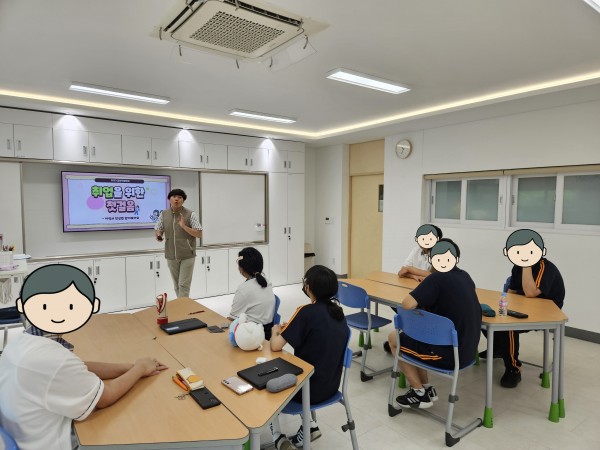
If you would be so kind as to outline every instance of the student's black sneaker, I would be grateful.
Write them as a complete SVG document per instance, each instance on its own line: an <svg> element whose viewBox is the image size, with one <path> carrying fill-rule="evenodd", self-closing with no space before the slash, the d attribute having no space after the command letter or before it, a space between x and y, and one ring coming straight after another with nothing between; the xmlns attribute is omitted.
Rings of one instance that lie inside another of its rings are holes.
<svg viewBox="0 0 600 450"><path fill-rule="evenodd" d="M437 401L438 399L437 391L436 390L433 386L430 386L426 388L426 393L432 401Z"/></svg>
<svg viewBox="0 0 600 450"><path fill-rule="evenodd" d="M398 396L396 399L400 406L406 408L415 408L426 409L432 407L433 403L427 391L421 396L418 395L413 388L410 388L408 392L404 395Z"/></svg>
<svg viewBox="0 0 600 450"><path fill-rule="evenodd" d="M388 341L386 341L383 343L383 347L384 351L391 354L392 353L390 345Z"/></svg>
<svg viewBox="0 0 600 450"><path fill-rule="evenodd" d="M501 378L500 383L502 387L509 388L515 388L521 380L521 374L519 370L515 369L506 369L505 372Z"/></svg>
<svg viewBox="0 0 600 450"><path fill-rule="evenodd" d="M304 436L303 435L303 426L301 425L296 435L290 438L292 444L298 447L303 447ZM318 427L310 427L310 438L311 442L317 439L322 436L322 434Z"/></svg>
<svg viewBox="0 0 600 450"><path fill-rule="evenodd" d="M290 441L286 436L287 435L283 435L283 434L279 436L275 442L275 448L278 450L297 450L297 447L293 444Z"/></svg>

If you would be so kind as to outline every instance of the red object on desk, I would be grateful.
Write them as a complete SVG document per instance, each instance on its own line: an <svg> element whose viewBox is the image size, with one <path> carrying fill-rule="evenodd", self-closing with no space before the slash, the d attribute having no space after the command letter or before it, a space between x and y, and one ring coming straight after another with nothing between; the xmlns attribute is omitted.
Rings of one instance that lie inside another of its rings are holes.
<svg viewBox="0 0 600 450"><path fill-rule="evenodd" d="M156 304L158 315L157 320L157 324L160 325L168 323L167 308L167 293L162 293L164 294L159 294L156 298Z"/></svg>

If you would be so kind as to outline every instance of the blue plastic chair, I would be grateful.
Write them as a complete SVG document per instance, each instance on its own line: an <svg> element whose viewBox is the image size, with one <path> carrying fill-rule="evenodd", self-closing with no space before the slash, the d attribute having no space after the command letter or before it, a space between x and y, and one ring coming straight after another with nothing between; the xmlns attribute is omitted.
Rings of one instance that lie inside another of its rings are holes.
<svg viewBox="0 0 600 450"><path fill-rule="evenodd" d="M343 363L344 366L342 378L342 390L337 392L330 398L323 402L316 404L311 404L310 409L315 421L315 411L340 402L345 408L348 422L341 427L343 432L350 431L353 450L359 449L355 428L355 424L352 418L347 392L348 378L352 360L352 352L349 346L351 335L351 331L349 328L349 336L344 356ZM291 401L283 408L282 413L293 415L298 415L302 413L302 403ZM309 438L310 434L305 431L304 435Z"/></svg>
<svg viewBox="0 0 600 450"><path fill-rule="evenodd" d="M273 322L276 326L277 325L281 323L281 317L279 313L278 312L280 305L281 302L279 297L276 294L275 297L275 304Z"/></svg>
<svg viewBox="0 0 600 450"><path fill-rule="evenodd" d="M445 423L445 444L450 447L457 443L462 437L482 425L482 420L478 418L464 427L460 427L452 423L455 402L459 399L456 392L459 371L467 368L475 364L475 359L463 366L459 366L458 343L457 333L453 323L450 319L418 309L410 310L399 309L398 314L394 316L394 324L397 331L397 350L395 356L391 379L388 403L388 414L392 417L402 412L402 408L394 407L396 379L399 375L398 366L399 361L404 361L410 364L424 369L433 371L444 377L452 379L451 391L448 397L448 412L446 418L435 415L429 411L418 409L417 411L427 414L440 421ZM410 357L400 352L401 336L400 330L415 340L432 345L452 345L454 357L454 368L446 370L431 366L415 358ZM457 430L453 435L453 428Z"/></svg>
<svg viewBox="0 0 600 450"><path fill-rule="evenodd" d="M24 325L21 316L18 311L16 307L11 307L7 308L2 308L0 311L0 328L2 328L4 336L3 345L2 349L0 349L0 354L2 353L7 342L8 338L8 329L12 328L21 327Z"/></svg>
<svg viewBox="0 0 600 450"><path fill-rule="evenodd" d="M340 281L338 283L338 298L341 304L350 308L357 308L362 311L352 314L346 316L346 321L350 327L359 330L362 336L363 332L366 336L363 347L361 365L361 381L366 381L370 380L375 376L389 371L389 368L377 371L366 366L367 353L371 347L371 338L370 334L372 329L379 328L391 323L391 320L385 318L371 313L370 308L370 299L365 290L359 287ZM368 368L369 373L365 372Z"/></svg>
<svg viewBox="0 0 600 450"><path fill-rule="evenodd" d="M18 450L18 447L15 441L6 431L6 430L1 427L0 428L0 441L4 444L3 448L6 450Z"/></svg>

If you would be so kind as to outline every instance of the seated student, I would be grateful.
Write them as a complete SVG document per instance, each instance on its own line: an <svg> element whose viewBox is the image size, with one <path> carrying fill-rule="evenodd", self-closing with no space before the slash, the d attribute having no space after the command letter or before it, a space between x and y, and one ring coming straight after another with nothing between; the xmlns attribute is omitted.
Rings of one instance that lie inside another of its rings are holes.
<svg viewBox="0 0 600 450"><path fill-rule="evenodd" d="M417 244L408 256L404 264L398 273L398 276L411 278L420 282L431 273L431 265L429 261L429 254L430 250L443 236L441 229L434 225L430 224L425 224L418 227L415 237Z"/></svg>
<svg viewBox="0 0 600 450"><path fill-rule="evenodd" d="M113 404L128 392L140 378L155 375L168 368L156 360L148 357L139 359L132 364L92 362L84 362L68 349L73 347L59 336L82 327L99 308L101 302L95 297L94 286L89 278L77 268L67 265L50 265L39 268L27 277L22 287L21 296L17 301L17 309L25 315L32 326L8 343L0 361L0 424L15 440L20 450L60 449L67 450L76 447L76 439L71 434L72 420L82 421L96 408L104 408Z"/></svg>
<svg viewBox="0 0 600 450"><path fill-rule="evenodd" d="M270 344L271 351L281 351L287 342L293 347L295 355L314 366L314 373L310 380L310 403L314 404L322 402L334 395L339 389L343 366L343 360L349 335L349 331L343 311L336 298L338 287L338 279L333 271L321 265L317 265L310 268L305 274L302 291L310 298L311 303L298 308L288 323L281 327L275 324ZM297 434L289 440L281 431L278 416L271 422L271 429L277 450L291 450L303 445L304 435L302 425ZM322 435L316 421L316 416L313 412L309 436L312 441ZM293 399L301 403L301 391Z"/></svg>
<svg viewBox="0 0 600 450"><path fill-rule="evenodd" d="M239 272L247 280L238 287L234 296L231 310L228 317L232 320L237 319L241 313L245 313L249 321L264 325L265 337L268 341L271 336L271 331L273 324L275 301L272 285L268 283L262 273L263 269L263 259L261 253L253 247L248 247L239 251L237 260Z"/></svg>
<svg viewBox="0 0 600 450"><path fill-rule="evenodd" d="M461 367L472 361L476 353L480 335L481 319L481 309L475 290L475 285L468 273L456 267L460 256L460 251L457 245L449 239L442 239L431 248L429 260L436 271L421 282L402 302L402 308L407 309L423 308L435 314L449 318L454 323L458 336L459 363ZM434 387L429 384L426 370L401 361L400 366L411 386L408 392L396 398L400 406L414 408L429 408L437 398L437 393ZM452 346L432 346L415 340L403 333L400 341L401 351L410 357L420 359L430 365L450 370L455 366ZM388 338L394 354L396 350L396 331L392 331Z"/></svg>
<svg viewBox="0 0 600 450"><path fill-rule="evenodd" d="M551 262L545 258L546 250L542 237L535 231L528 229L521 229L512 233L507 239L504 254L513 263L509 291L530 297L537 297L552 300L558 307L562 308L565 295L565 288L563 279L557 267ZM510 331L498 331L494 333L494 355L502 358L505 366L505 372L501 378L500 385L506 388L515 388L521 380L519 353L519 335L525 331ZM487 357L487 353L479 355Z"/></svg>

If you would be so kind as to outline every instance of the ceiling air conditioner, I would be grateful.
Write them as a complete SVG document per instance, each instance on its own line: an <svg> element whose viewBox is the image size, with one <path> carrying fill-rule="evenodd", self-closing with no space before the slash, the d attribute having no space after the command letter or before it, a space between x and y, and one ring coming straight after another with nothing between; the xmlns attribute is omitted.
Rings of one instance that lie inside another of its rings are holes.
<svg viewBox="0 0 600 450"><path fill-rule="evenodd" d="M158 38L177 42L179 45L200 50L207 50L235 58L250 59L258 59L272 55L275 51L284 47L298 36L312 34L323 29L325 25L297 15L290 14L279 9L253 0L253 4L235 0L186 0L164 22L158 30Z"/></svg>

